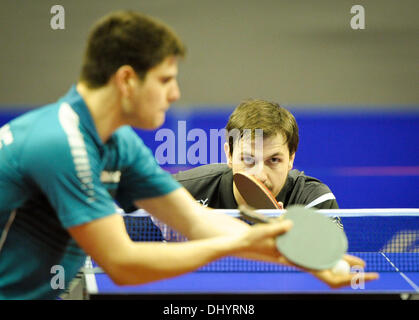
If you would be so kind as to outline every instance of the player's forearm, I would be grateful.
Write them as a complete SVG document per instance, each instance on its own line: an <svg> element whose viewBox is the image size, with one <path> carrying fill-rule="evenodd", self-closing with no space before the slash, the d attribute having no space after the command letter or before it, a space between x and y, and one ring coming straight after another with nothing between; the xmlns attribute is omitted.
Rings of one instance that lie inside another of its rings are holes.
<svg viewBox="0 0 419 320"><path fill-rule="evenodd" d="M247 230L248 225L237 219L228 216L224 214L217 214L212 210L204 207L196 202L192 197L185 189L181 188L167 195L156 198L136 201L137 206L143 208L148 212L152 212L154 217L160 221L168 225L173 229L190 239L197 239L208 238L221 235L230 235L238 232Z"/></svg>
<svg viewBox="0 0 419 320"><path fill-rule="evenodd" d="M109 265L109 268L103 267L106 271L117 284L124 285L129 285L140 284L176 276L195 270L212 261L227 255L232 255L242 249L243 244L239 236L227 236L209 239L179 243L134 243L128 248L119 253Z"/></svg>
<svg viewBox="0 0 419 320"><path fill-rule="evenodd" d="M201 218L194 223L192 229L191 227L187 236L190 239L197 239L208 238L217 236L230 235L239 233L248 230L249 225L238 219L227 215L223 213L215 211L211 209L203 207L200 207L196 210L199 211L199 217Z"/></svg>
<svg viewBox="0 0 419 320"><path fill-rule="evenodd" d="M207 208L203 208L201 213L203 218L192 230L194 234L192 235L195 239L234 234L244 231L251 226L241 220L219 212ZM254 260L259 260L267 262L286 264L289 263L281 257L277 256L259 254L252 252L243 251L234 255L238 257Z"/></svg>

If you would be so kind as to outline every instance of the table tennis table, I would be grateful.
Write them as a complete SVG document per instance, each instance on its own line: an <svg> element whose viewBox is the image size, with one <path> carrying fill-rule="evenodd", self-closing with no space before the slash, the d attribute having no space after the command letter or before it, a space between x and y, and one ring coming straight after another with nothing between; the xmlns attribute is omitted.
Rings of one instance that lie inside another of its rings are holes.
<svg viewBox="0 0 419 320"><path fill-rule="evenodd" d="M348 287L333 289L309 274L290 267L230 257L218 260L194 272L173 278L135 286L118 286L91 261L86 265L85 274L86 295L90 299L215 299L219 298L256 299L342 298L347 299L419 299L419 209L382 209L342 210L319 210L323 213L332 217L339 217L347 234L349 244L348 253L358 256L366 261L366 270L355 270L360 276ZM144 238L144 234L152 234L156 241L164 241L167 236L159 224L142 211L133 215L124 215L129 235L136 241L150 240L150 238ZM379 271L380 278L374 281L362 283L362 271ZM258 210L264 214L276 216L284 212L280 210ZM235 215L238 210L222 210L223 213Z"/></svg>

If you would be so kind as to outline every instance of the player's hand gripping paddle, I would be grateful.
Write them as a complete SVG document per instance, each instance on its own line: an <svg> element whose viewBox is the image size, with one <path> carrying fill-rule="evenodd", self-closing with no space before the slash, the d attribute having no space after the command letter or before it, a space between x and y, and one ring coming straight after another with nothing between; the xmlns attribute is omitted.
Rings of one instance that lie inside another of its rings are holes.
<svg viewBox="0 0 419 320"><path fill-rule="evenodd" d="M293 226L290 230L276 238L276 244L278 251L291 262L306 269L319 270L330 269L336 266L346 252L348 244L346 236L343 230L338 227L332 220L313 209L306 208L301 206L295 206L288 208L283 215L284 219L288 219L293 222ZM275 219L270 219L246 206L239 206L240 214L246 219L258 223L275 223Z"/></svg>
<svg viewBox="0 0 419 320"><path fill-rule="evenodd" d="M252 176L248 174L242 172L234 174L233 179L237 189L241 195L248 205L256 209L282 209L282 205L277 202L274 196L266 186L261 182Z"/></svg>

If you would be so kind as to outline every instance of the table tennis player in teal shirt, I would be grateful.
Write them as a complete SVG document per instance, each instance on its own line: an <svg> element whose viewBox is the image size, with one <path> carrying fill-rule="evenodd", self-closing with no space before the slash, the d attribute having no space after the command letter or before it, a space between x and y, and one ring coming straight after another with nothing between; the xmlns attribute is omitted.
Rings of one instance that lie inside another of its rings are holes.
<svg viewBox="0 0 419 320"><path fill-rule="evenodd" d="M64 229L75 225L79 225L115 213L115 199L122 208L131 199L148 198L170 193L180 187L178 183L168 177L167 173L158 166L152 154L130 127L124 126L118 129L105 144L100 140L86 105L76 89L72 87L67 95L54 104L27 114L13 121L5 127L14 140L5 147L0 158L1 186L1 214L3 230L8 218L13 223L3 247L0 268L0 284L9 292L14 293L21 290L21 286L14 288L13 283L17 273L24 272L28 287L39 280L39 275L35 276L39 268L46 271L57 265L62 266L68 274L67 280L71 280L84 261L85 255ZM51 272L43 272L44 281L42 286L35 290L27 293L29 298L48 292L52 293L50 284ZM42 255L33 255L41 249L38 242L42 243ZM21 270L11 268L16 265L21 265ZM23 263L30 257L28 263Z"/></svg>
<svg viewBox="0 0 419 320"><path fill-rule="evenodd" d="M276 250L274 238L293 227L288 221L252 227L236 219L223 215L208 214L211 210L196 203L189 193L157 165L153 155L129 126L153 130L163 124L168 107L181 96L177 82L178 60L185 52L183 44L169 27L151 18L135 12L123 11L113 13L99 20L90 33L79 80L66 95L56 102L23 115L3 126L0 133L0 299L52 299L58 297L83 265L86 255L90 255L110 276L118 284L139 284L172 277L194 270L216 259L232 254L267 261L288 263ZM129 237L115 203L124 208L134 205L143 208L190 239L184 243L133 243ZM353 275L337 276L326 270L312 274L331 286L349 285ZM358 258L346 256L350 264L363 264ZM64 274L64 288L57 279L60 269Z"/></svg>

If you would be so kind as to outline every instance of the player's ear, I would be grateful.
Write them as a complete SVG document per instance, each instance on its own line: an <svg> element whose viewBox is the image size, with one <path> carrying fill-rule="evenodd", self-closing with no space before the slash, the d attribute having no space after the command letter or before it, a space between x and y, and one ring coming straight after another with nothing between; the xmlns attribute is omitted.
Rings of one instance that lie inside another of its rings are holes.
<svg viewBox="0 0 419 320"><path fill-rule="evenodd" d="M135 85L135 78L136 74L132 67L128 65L124 65L120 67L117 70L114 75L114 80L116 84L117 87L123 96L129 96L131 93Z"/></svg>
<svg viewBox="0 0 419 320"><path fill-rule="evenodd" d="M290 171L293 167L293 165L295 157L295 152L290 156L290 160L288 166L288 171Z"/></svg>
<svg viewBox="0 0 419 320"><path fill-rule="evenodd" d="M232 168L232 156L230 154L230 150L229 145L226 141L224 144L224 150L227 161L228 166L231 168Z"/></svg>

